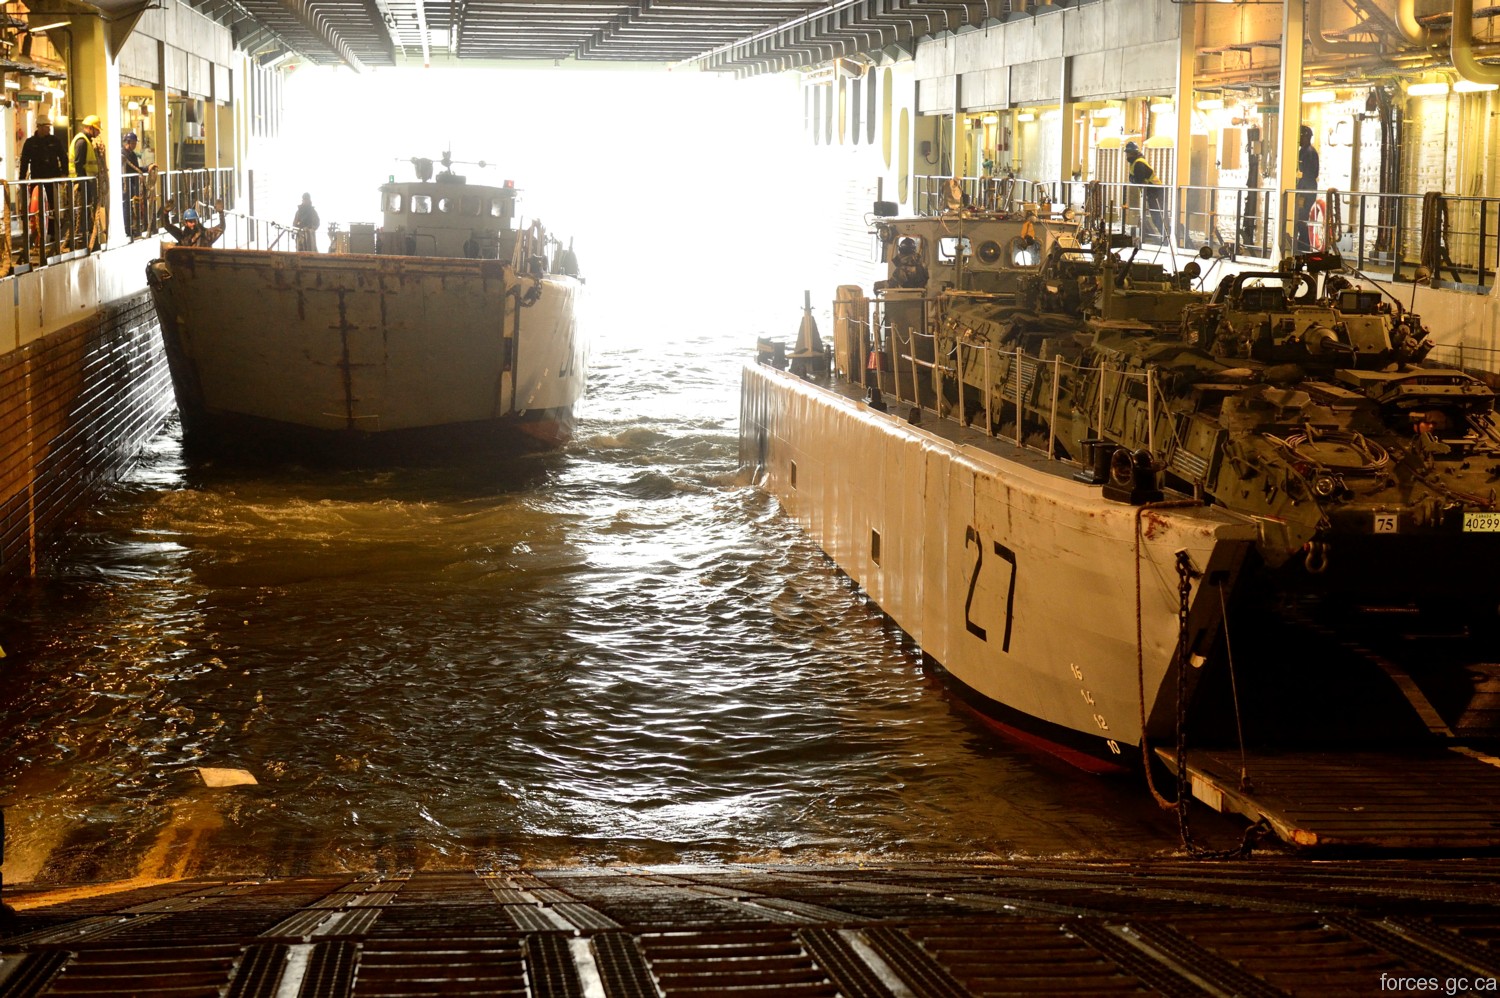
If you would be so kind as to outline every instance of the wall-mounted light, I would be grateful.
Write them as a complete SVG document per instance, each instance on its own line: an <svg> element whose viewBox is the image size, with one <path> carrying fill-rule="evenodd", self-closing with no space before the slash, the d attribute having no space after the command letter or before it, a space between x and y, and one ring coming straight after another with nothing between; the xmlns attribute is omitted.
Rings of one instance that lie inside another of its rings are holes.
<svg viewBox="0 0 1500 998"><path fill-rule="evenodd" d="M1016 119L1019 122L1030 122L1035 120L1036 116L1033 112L1027 111L1017 112Z"/></svg>
<svg viewBox="0 0 1500 998"><path fill-rule="evenodd" d="M1328 103L1334 101L1336 97L1336 92L1332 90L1311 90L1309 91L1304 91L1301 98L1302 103Z"/></svg>
<svg viewBox="0 0 1500 998"><path fill-rule="evenodd" d="M1420 82L1411 84L1407 91L1410 96L1433 96L1446 95L1450 89L1448 83L1444 81L1436 82Z"/></svg>
<svg viewBox="0 0 1500 998"><path fill-rule="evenodd" d="M1173 102L1166 102L1152 103L1150 106L1150 113L1155 114L1168 113L1173 111L1174 107Z"/></svg>
<svg viewBox="0 0 1500 998"><path fill-rule="evenodd" d="M1197 101L1197 107L1202 111L1211 111L1224 109L1224 101L1220 98L1209 98Z"/></svg>
<svg viewBox="0 0 1500 998"><path fill-rule="evenodd" d="M1117 106L1104 106L1093 111L1094 117L1109 119L1121 116L1121 109Z"/></svg>
<svg viewBox="0 0 1500 998"><path fill-rule="evenodd" d="M985 114L980 119L983 124L989 125L998 124L998 115L994 114Z"/></svg>
<svg viewBox="0 0 1500 998"><path fill-rule="evenodd" d="M17 81L6 78L4 81L4 85L6 89L20 90L22 85Z"/></svg>
<svg viewBox="0 0 1500 998"><path fill-rule="evenodd" d="M1460 79L1454 83L1452 88L1454 92L1464 93L1483 92L1493 91L1497 89L1497 84L1491 83L1480 83L1464 79Z"/></svg>

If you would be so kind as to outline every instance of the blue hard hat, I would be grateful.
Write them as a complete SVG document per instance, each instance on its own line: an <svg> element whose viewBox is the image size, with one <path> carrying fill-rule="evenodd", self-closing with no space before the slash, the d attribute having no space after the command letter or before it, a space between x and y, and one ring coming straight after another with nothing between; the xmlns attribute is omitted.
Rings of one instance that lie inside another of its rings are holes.
<svg viewBox="0 0 1500 998"><path fill-rule="evenodd" d="M195 209L189 208L183 212L182 217L183 221L199 221L199 216Z"/></svg>
<svg viewBox="0 0 1500 998"><path fill-rule="evenodd" d="M122 142L133 142L138 140L137 134L133 131L128 131L124 134Z"/></svg>

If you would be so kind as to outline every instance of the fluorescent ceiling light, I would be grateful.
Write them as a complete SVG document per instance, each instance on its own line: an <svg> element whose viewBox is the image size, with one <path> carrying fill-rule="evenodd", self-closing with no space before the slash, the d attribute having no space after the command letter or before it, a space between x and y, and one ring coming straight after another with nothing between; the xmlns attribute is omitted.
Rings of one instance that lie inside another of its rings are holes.
<svg viewBox="0 0 1500 998"><path fill-rule="evenodd" d="M1454 83L1452 88L1454 92L1464 93L1493 91L1497 89L1497 85L1493 83L1479 83L1465 79L1461 79Z"/></svg>
<svg viewBox="0 0 1500 998"><path fill-rule="evenodd" d="M1301 99L1303 103L1325 103L1332 102L1336 96L1335 92L1331 90L1313 90L1304 92Z"/></svg>
<svg viewBox="0 0 1500 998"><path fill-rule="evenodd" d="M1408 88L1408 94L1414 96L1427 96L1446 95L1449 91L1449 85L1445 82L1422 82L1411 84Z"/></svg>

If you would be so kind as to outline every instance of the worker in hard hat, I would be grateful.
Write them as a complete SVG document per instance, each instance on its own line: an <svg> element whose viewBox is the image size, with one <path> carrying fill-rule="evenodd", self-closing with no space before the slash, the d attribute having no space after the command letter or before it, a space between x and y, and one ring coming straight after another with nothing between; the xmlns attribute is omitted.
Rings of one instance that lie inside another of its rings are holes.
<svg viewBox="0 0 1500 998"><path fill-rule="evenodd" d="M182 212L180 225L173 224L167 213L163 210L162 219L164 228L175 238L179 245L208 248L216 241L224 232L222 200L214 204L220 220L217 226L205 226L196 209L189 208Z"/></svg>
<svg viewBox="0 0 1500 998"><path fill-rule="evenodd" d="M72 145L72 159L73 175L77 177L96 177L106 172L103 156L103 143L98 140L101 134L100 119L95 115L89 115L83 118Z"/></svg>
<svg viewBox="0 0 1500 998"><path fill-rule="evenodd" d="M70 162L73 176L80 179L93 178L94 184L74 183L74 248L95 249L104 242L108 231L107 206L102 194L107 188L107 165L105 144L100 140L100 119L96 114L83 117L72 144Z"/></svg>
<svg viewBox="0 0 1500 998"><path fill-rule="evenodd" d="M1129 183L1142 187L1142 235L1149 230L1160 240L1166 237L1166 222L1162 188L1159 180L1148 160L1143 156L1139 147L1134 141L1128 141L1124 147L1125 158L1128 165Z"/></svg>
<svg viewBox="0 0 1500 998"><path fill-rule="evenodd" d="M122 137L121 160L123 187L123 204L125 212L127 235L133 239L142 233L147 227L143 209L142 195L144 188L145 171L136 152L138 137L134 131L126 131Z"/></svg>

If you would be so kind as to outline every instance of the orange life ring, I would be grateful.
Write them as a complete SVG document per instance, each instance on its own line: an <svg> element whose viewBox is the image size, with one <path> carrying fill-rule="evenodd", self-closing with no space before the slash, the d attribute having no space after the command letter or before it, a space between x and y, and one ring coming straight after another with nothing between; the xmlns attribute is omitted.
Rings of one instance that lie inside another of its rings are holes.
<svg viewBox="0 0 1500 998"><path fill-rule="evenodd" d="M1325 201L1321 198L1317 198L1309 208L1306 223L1308 245L1312 251L1320 251L1324 248L1323 243L1327 213Z"/></svg>

